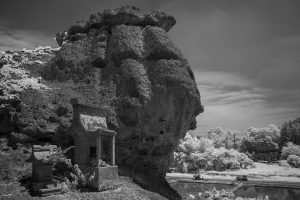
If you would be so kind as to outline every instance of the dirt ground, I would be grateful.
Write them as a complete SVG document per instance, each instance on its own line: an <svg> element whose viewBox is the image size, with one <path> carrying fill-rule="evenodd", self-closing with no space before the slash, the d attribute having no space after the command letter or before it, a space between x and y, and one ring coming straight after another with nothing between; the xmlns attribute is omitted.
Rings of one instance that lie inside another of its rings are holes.
<svg viewBox="0 0 300 200"><path fill-rule="evenodd" d="M167 200L158 194L154 193L144 190L132 182L129 178L125 177L121 177L119 181L122 185L120 187L114 190L110 190L102 192L86 192L68 191L62 194L45 197L32 197L24 187L20 186L20 184L16 182L6 183L0 183L0 200L32 200L36 199L55 200L83 200L81 199L91 200L95 199L100 200L108 200L106 199L115 200Z"/></svg>
<svg viewBox="0 0 300 200"><path fill-rule="evenodd" d="M31 200L35 199L56 200L91 200L95 199L100 200L108 200L106 199L115 200L165 200L167 199L158 194L143 189L132 181L130 178L120 176L118 182L118 188L113 190L109 190L102 192L80 192L76 190L71 190L64 186L65 193L46 197L34 197L30 195L28 189L21 185L21 181L22 177L26 176L31 175L31 164L25 161L30 155L29 147L22 146L15 149L7 145L7 138L0 138L0 200Z"/></svg>

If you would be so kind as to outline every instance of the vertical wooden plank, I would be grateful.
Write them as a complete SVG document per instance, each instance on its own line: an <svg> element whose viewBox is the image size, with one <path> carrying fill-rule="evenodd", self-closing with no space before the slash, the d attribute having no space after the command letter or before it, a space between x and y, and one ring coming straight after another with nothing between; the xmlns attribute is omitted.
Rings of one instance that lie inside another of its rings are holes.
<svg viewBox="0 0 300 200"><path fill-rule="evenodd" d="M115 136L113 136L112 141L112 166L116 165L115 164Z"/></svg>
<svg viewBox="0 0 300 200"><path fill-rule="evenodd" d="M101 137L100 135L97 139L97 144L96 148L97 154L97 164L98 162L97 166L100 167L101 153L102 148L101 141Z"/></svg>

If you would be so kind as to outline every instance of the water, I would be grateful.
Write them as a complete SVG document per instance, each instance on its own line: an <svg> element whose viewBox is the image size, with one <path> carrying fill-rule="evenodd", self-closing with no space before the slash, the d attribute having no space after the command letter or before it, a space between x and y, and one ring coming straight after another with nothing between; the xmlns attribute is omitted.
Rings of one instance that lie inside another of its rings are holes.
<svg viewBox="0 0 300 200"><path fill-rule="evenodd" d="M266 200L268 195L268 199L271 200L300 200L300 190L283 188L265 187L259 187L253 186L255 187L243 187L238 190L235 192L236 196L243 197L252 198L256 198L260 200Z"/></svg>
<svg viewBox="0 0 300 200"><path fill-rule="evenodd" d="M211 190L215 187L218 190L223 190L221 189L228 190L232 189L237 186L232 185L222 184L218 184L204 183L206 184L200 183L191 183L177 182L171 184L171 187L177 191L178 191L181 196L186 196L190 194L194 195L198 195L199 192L203 193L203 192Z"/></svg>
<svg viewBox="0 0 300 200"><path fill-rule="evenodd" d="M254 198L258 200L300 200L300 189L277 188L273 187L265 187L247 186L249 187L244 186L236 191L235 194L237 197L241 197ZM193 183L175 182L177 183L172 183L171 186L177 191L178 191L181 196L188 196L189 194L196 195L200 192L202 193L206 191L212 190L214 187L218 190L223 190L221 189L229 190L234 189L232 188L237 187L233 185L219 184L204 183L206 184L200 183Z"/></svg>

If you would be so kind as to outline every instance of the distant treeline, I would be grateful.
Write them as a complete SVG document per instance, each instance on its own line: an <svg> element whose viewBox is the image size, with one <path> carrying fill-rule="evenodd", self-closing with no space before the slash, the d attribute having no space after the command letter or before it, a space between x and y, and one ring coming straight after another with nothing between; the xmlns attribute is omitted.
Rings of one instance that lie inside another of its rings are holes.
<svg viewBox="0 0 300 200"><path fill-rule="evenodd" d="M174 154L174 158L173 167L180 172L191 172L200 169L209 170L213 169L216 170L235 169L253 167L253 160L264 159L268 161L272 161L280 159L286 159L289 164L294 167L300 167L300 117L298 119L284 123L280 128L275 125L271 124L267 127L259 128L250 128L245 131L234 131L227 129L225 130L219 127L211 129L206 136L198 136L194 137L188 134L181 141L177 149Z"/></svg>

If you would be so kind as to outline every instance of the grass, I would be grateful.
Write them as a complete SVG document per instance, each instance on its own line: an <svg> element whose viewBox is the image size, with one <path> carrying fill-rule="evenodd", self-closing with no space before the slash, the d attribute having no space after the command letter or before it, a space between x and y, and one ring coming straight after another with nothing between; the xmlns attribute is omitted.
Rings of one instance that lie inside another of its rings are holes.
<svg viewBox="0 0 300 200"><path fill-rule="evenodd" d="M221 171L204 171L203 173L205 178L212 179L218 179L223 180L221 179L230 180L234 180L236 176L241 175L248 175L249 178L258 179L266 179L274 181L281 181L300 182L300 168L293 168L285 166L281 166L281 164L279 163L271 163L273 164L266 163L262 163L254 162L255 166L254 168L244 169L233 170ZM193 178L193 174L171 173L170 172L167 176L170 178L174 177L179 178Z"/></svg>
<svg viewBox="0 0 300 200"><path fill-rule="evenodd" d="M261 163L255 162L255 166L254 168L244 169L234 170L221 172L213 171L207 171L208 174L214 174L212 173L218 174L237 175L244 175L242 174L249 175L256 175L270 177L268 176L273 176L292 177L296 177L300 178L300 168L293 168L284 166L280 166L279 163L271 163L273 164L265 163Z"/></svg>

